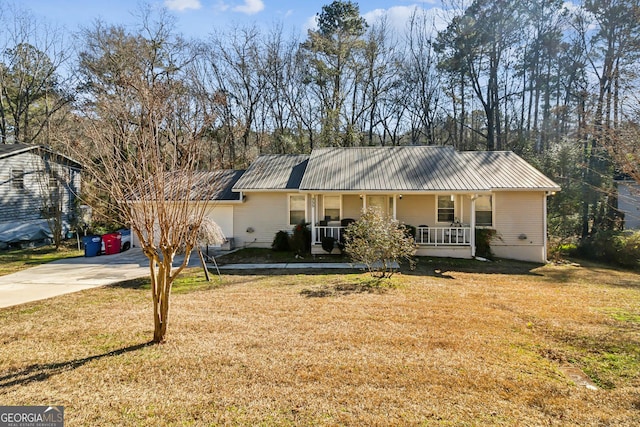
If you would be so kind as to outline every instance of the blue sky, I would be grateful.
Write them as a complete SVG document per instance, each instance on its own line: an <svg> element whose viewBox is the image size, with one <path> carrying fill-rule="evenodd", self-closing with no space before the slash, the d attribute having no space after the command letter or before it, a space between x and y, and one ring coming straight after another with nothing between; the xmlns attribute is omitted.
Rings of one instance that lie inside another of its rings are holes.
<svg viewBox="0 0 640 427"><path fill-rule="evenodd" d="M321 9L323 5L329 4L332 0L167 0L148 0L147 3L153 6L165 6L177 19L177 30L187 36L203 38L216 29L223 29L234 24L244 25L253 23L269 26L278 22L283 23L285 29L294 29L303 34L312 26L314 17ZM140 4L135 0L20 0L18 4L50 23L63 26L72 33L78 30L81 26L90 27L94 20L99 19L112 24L129 24L136 21L134 14ZM361 13L369 22L382 15L387 15L390 23L398 29L403 28L407 18L416 7L430 10L437 16L441 4L440 0L363 0L358 2ZM0 0L1 5L7 0Z"/></svg>

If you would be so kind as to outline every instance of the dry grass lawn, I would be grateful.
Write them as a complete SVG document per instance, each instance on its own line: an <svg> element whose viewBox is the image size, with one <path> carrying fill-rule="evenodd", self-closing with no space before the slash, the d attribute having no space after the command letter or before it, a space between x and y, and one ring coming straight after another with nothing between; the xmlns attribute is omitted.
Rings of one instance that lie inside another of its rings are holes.
<svg viewBox="0 0 640 427"><path fill-rule="evenodd" d="M640 420L640 274L595 266L538 266L504 262L492 264L420 259L418 271L393 277L390 287L376 288L367 275L324 272L311 275L290 274L297 271L226 275L221 285L211 285L187 276L174 291L168 344L147 345L152 335L149 290L140 282L71 294L46 301L0 310L0 402L5 405L63 405L68 426L251 425L637 425ZM559 370L566 365L583 369L599 387L596 391L576 384Z"/></svg>

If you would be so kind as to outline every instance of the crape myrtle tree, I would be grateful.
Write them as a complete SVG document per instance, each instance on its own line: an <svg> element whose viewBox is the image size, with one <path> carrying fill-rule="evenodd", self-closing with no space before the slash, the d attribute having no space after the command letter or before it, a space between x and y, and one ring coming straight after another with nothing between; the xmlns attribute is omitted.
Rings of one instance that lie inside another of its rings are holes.
<svg viewBox="0 0 640 427"><path fill-rule="evenodd" d="M109 196L112 211L130 225L150 263L151 290L153 299L154 342L159 343L166 339L171 287L176 277L188 264L190 254L197 244L200 226L203 220L207 200L215 190L210 182L204 181L197 169L202 152L201 135L212 120L200 103L203 97L194 87L192 68L198 59L191 46L172 32L173 22L165 12L153 13L142 10L140 27L133 31L117 26L106 26L100 23L84 31L83 48L80 54L79 70L83 81L83 102L78 108L84 116L77 120L83 129L86 144L75 151L82 160L96 190ZM185 251L184 260L177 267L172 265L178 251Z"/></svg>

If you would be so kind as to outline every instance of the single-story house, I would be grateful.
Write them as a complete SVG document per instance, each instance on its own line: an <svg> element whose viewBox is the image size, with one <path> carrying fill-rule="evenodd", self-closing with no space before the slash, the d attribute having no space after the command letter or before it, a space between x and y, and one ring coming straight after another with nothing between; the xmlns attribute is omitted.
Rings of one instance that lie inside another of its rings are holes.
<svg viewBox="0 0 640 427"><path fill-rule="evenodd" d="M71 222L76 198L80 191L81 179L81 165L72 159L43 146L20 144L0 144L0 224L12 222L19 224L31 221L37 221L50 216L53 209L60 212L62 221Z"/></svg>
<svg viewBox="0 0 640 427"><path fill-rule="evenodd" d="M628 176L622 175L615 180L618 192L618 211L624 214L624 229L629 230L640 230L640 185Z"/></svg>
<svg viewBox="0 0 640 427"><path fill-rule="evenodd" d="M364 208L374 207L405 224L416 227L417 255L469 258L475 257L475 229L481 227L496 229L497 237L492 243L492 251L499 257L545 263L547 251L547 197L560 190L559 186L513 152L458 152L450 147L416 146L395 147L323 148L314 149L310 155L266 155L258 157L244 173L238 172L236 181L222 193L238 195L232 200L217 199L209 214L221 225L226 236L234 239L236 247L270 247L276 232L283 229L289 231L302 220L311 224L313 254L324 253L321 244L324 236L339 238L348 222L359 218Z"/></svg>

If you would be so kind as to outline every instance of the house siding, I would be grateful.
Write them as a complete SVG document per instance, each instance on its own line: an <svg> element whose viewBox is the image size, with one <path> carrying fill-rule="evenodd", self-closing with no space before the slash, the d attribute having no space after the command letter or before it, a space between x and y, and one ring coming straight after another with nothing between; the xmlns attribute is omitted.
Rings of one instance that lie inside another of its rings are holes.
<svg viewBox="0 0 640 427"><path fill-rule="evenodd" d="M617 181L618 191L618 210L624 213L624 228L628 230L640 230L640 185L632 181Z"/></svg>
<svg viewBox="0 0 640 427"><path fill-rule="evenodd" d="M210 203L206 210L205 215L219 226L226 238L233 238L234 229L233 224L234 226L234 206L230 205L225 205L221 203Z"/></svg>
<svg viewBox="0 0 640 427"><path fill-rule="evenodd" d="M435 226L435 195L403 195L402 199L396 198L397 207L396 210L396 217L400 222L417 227L423 225Z"/></svg>
<svg viewBox="0 0 640 427"><path fill-rule="evenodd" d="M270 247L276 234L280 230L290 231L293 227L288 224L289 219L288 206L288 193L283 192L246 193L246 201L234 207L233 236L235 240L236 247ZM310 217L309 209L306 216ZM250 228L254 232L247 232Z"/></svg>
<svg viewBox="0 0 640 427"><path fill-rule="evenodd" d="M495 212L494 223L498 236L491 244L492 249L496 256L519 260L537 262L546 262L546 257L544 220L546 196L545 192L530 191L532 192L498 192L494 193ZM526 236L526 240L519 237Z"/></svg>
<svg viewBox="0 0 640 427"><path fill-rule="evenodd" d="M362 201L358 195L344 195L342 198L342 217L347 218L356 219L360 217L362 213Z"/></svg>
<svg viewBox="0 0 640 427"><path fill-rule="evenodd" d="M45 164L40 154L35 151L28 151L0 159L0 222L36 220L42 218L41 212L44 206L42 176ZM68 186L60 182L65 190L62 195L63 219L69 221L75 198L80 189L80 173L78 169L51 161L48 165L58 174L62 174L68 182ZM18 189L13 187L12 170L22 170L24 174L23 178L24 188Z"/></svg>

